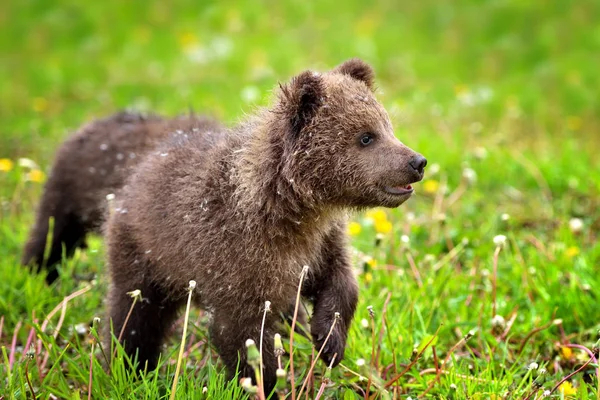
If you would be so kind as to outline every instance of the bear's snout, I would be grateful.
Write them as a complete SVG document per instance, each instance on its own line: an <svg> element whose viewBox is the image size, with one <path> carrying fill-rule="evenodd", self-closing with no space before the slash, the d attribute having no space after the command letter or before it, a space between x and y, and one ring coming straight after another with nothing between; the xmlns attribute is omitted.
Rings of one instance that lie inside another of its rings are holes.
<svg viewBox="0 0 600 400"><path fill-rule="evenodd" d="M427 161L425 157L419 154L415 155L408 164L422 177L424 174L424 169L427 164Z"/></svg>

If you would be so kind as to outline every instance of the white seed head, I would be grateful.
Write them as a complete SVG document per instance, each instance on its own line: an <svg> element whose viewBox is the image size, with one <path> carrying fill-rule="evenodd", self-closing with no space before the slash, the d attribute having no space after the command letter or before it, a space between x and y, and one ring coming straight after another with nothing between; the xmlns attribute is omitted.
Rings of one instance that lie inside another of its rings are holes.
<svg viewBox="0 0 600 400"><path fill-rule="evenodd" d="M529 364L527 368L529 370L537 370L539 366L538 363L534 362L533 362Z"/></svg>
<svg viewBox="0 0 600 400"><path fill-rule="evenodd" d="M543 397L549 397L551 395L551 391L549 390L545 390L543 393Z"/></svg>
<svg viewBox="0 0 600 400"><path fill-rule="evenodd" d="M250 347L255 345L255 344L254 340L250 339L247 339L245 343L246 347Z"/></svg>
<svg viewBox="0 0 600 400"><path fill-rule="evenodd" d="M563 322L563 320L561 319L556 319L552 321L553 325L561 325Z"/></svg>
<svg viewBox="0 0 600 400"><path fill-rule="evenodd" d="M406 235L402 235L400 239L401 239L401 242L405 244L409 244L410 240L410 238Z"/></svg>
<svg viewBox="0 0 600 400"><path fill-rule="evenodd" d="M195 289L195 288L197 284L195 280L190 280L189 283L189 288L191 289Z"/></svg>
<svg viewBox="0 0 600 400"><path fill-rule="evenodd" d="M141 290L137 289L126 293L131 297L134 298L141 298Z"/></svg>
<svg viewBox="0 0 600 400"><path fill-rule="evenodd" d="M455 391L457 390L457 386L453 383L451 384L450 385L450 389Z"/></svg>
<svg viewBox="0 0 600 400"><path fill-rule="evenodd" d="M581 232L584 226L583 221L579 218L571 218L569 222L569 227L572 233L577 233Z"/></svg>
<svg viewBox="0 0 600 400"><path fill-rule="evenodd" d="M100 317L94 317L93 322L95 324L99 324L101 320Z"/></svg>
<svg viewBox="0 0 600 400"><path fill-rule="evenodd" d="M469 184L473 184L475 183L477 179L477 175L475 171L473 169L469 168L464 168L462 174L463 179Z"/></svg>
<svg viewBox="0 0 600 400"><path fill-rule="evenodd" d="M483 147L476 147L473 151L474 156L478 159L484 159L487 157L488 153L487 149Z"/></svg>
<svg viewBox="0 0 600 400"><path fill-rule="evenodd" d="M365 360L361 358L360 358L356 361L356 365L359 367L363 367L365 364Z"/></svg>
<svg viewBox="0 0 600 400"><path fill-rule="evenodd" d="M111 194L106 195L106 199L107 201L111 201L115 199L115 194L111 193Z"/></svg>
<svg viewBox="0 0 600 400"><path fill-rule="evenodd" d="M496 246L501 247L505 245L507 238L505 235L497 235L493 238L493 242Z"/></svg>
<svg viewBox="0 0 600 400"><path fill-rule="evenodd" d="M335 312L334 314L334 318L337 320L341 318L341 316L339 312Z"/></svg>
<svg viewBox="0 0 600 400"><path fill-rule="evenodd" d="M501 214L501 220L504 221L508 221L510 219L510 215L508 213L505 213Z"/></svg>
<svg viewBox="0 0 600 400"><path fill-rule="evenodd" d="M271 309L271 302L267 300L266 302L265 300L265 311L270 311Z"/></svg>
<svg viewBox="0 0 600 400"><path fill-rule="evenodd" d="M205 394L208 392L208 389L205 385L202 390L202 393Z"/></svg>
<svg viewBox="0 0 600 400"><path fill-rule="evenodd" d="M39 169L39 166L32 160L28 158L19 158L18 160L18 164L20 167L27 168L33 170Z"/></svg>
<svg viewBox="0 0 600 400"><path fill-rule="evenodd" d="M496 328L500 328L504 329L506 326L506 322L504 317L500 315L495 315L492 319L492 327Z"/></svg>
<svg viewBox="0 0 600 400"><path fill-rule="evenodd" d="M369 321L368 323L367 319L362 319L361 322L361 326L366 329L367 328L369 328Z"/></svg>

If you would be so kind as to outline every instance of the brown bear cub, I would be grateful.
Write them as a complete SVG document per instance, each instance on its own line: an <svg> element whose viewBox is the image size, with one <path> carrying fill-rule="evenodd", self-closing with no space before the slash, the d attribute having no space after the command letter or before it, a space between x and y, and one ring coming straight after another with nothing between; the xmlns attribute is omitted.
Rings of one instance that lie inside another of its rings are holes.
<svg viewBox="0 0 600 400"><path fill-rule="evenodd" d="M71 256L77 246L84 247L86 233L98 230L103 222L107 195L116 191L123 186L130 167L140 162L144 155L156 147L158 143L177 130L196 134L201 130L206 140L218 140L222 127L212 119L190 115L167 119L154 115L145 116L137 113L123 112L104 119L97 120L85 126L63 143L58 152L40 202L35 222L24 250L22 264L39 269L42 265L48 269L46 279L49 284L59 276L54 266L62 259L63 247L67 256ZM44 258L50 217L55 218L52 239L46 261Z"/></svg>
<svg viewBox="0 0 600 400"><path fill-rule="evenodd" d="M348 256L345 224L347 211L369 207L397 207L412 196L412 183L422 180L426 159L396 139L388 114L373 96L373 70L361 60L353 59L326 73L303 72L281 87L272 108L261 111L241 125L228 131L226 137L208 151L204 151L201 135L166 144L138 165L116 205L130 211L126 214L112 213L107 224L108 261L110 273L109 312L115 334L121 332L132 302L127 292L140 289L144 300L137 304L124 330L123 345L129 356L137 355L142 367L155 368L163 339L186 298L189 281L197 281L194 297L196 303L211 314L210 337L232 377L239 363L241 376L252 376L252 369L246 362L245 341L250 338L259 343L265 301L271 301L271 310L266 317L263 346L265 394L271 393L276 381L276 363L273 341L280 315L293 307L302 266L310 266L301 294L314 304L310 332L317 348L321 347L337 313L341 317L322 354L328 364L336 353L334 365L342 360L348 330L356 307L358 290Z"/></svg>

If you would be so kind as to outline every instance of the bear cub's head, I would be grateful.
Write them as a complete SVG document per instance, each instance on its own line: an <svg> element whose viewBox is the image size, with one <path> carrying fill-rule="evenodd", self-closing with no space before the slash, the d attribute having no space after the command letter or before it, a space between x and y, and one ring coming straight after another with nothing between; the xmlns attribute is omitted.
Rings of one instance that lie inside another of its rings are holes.
<svg viewBox="0 0 600 400"><path fill-rule="evenodd" d="M283 140L281 173L288 181L293 183L294 190L319 202L349 207L397 207L409 198L413 192L412 184L423 178L426 159L396 139L388 113L374 97L374 73L369 65L359 59L352 59L325 73L303 72L281 87L275 111L277 116L275 132L284 135Z"/></svg>

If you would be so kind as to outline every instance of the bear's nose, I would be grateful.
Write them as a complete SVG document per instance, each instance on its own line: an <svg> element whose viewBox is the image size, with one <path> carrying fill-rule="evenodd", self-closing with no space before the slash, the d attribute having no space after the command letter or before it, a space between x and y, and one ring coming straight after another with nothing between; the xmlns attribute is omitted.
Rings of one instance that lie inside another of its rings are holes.
<svg viewBox="0 0 600 400"><path fill-rule="evenodd" d="M424 169L427 164L427 162L426 158L421 155L417 155L409 162L410 166L420 174L424 174Z"/></svg>

